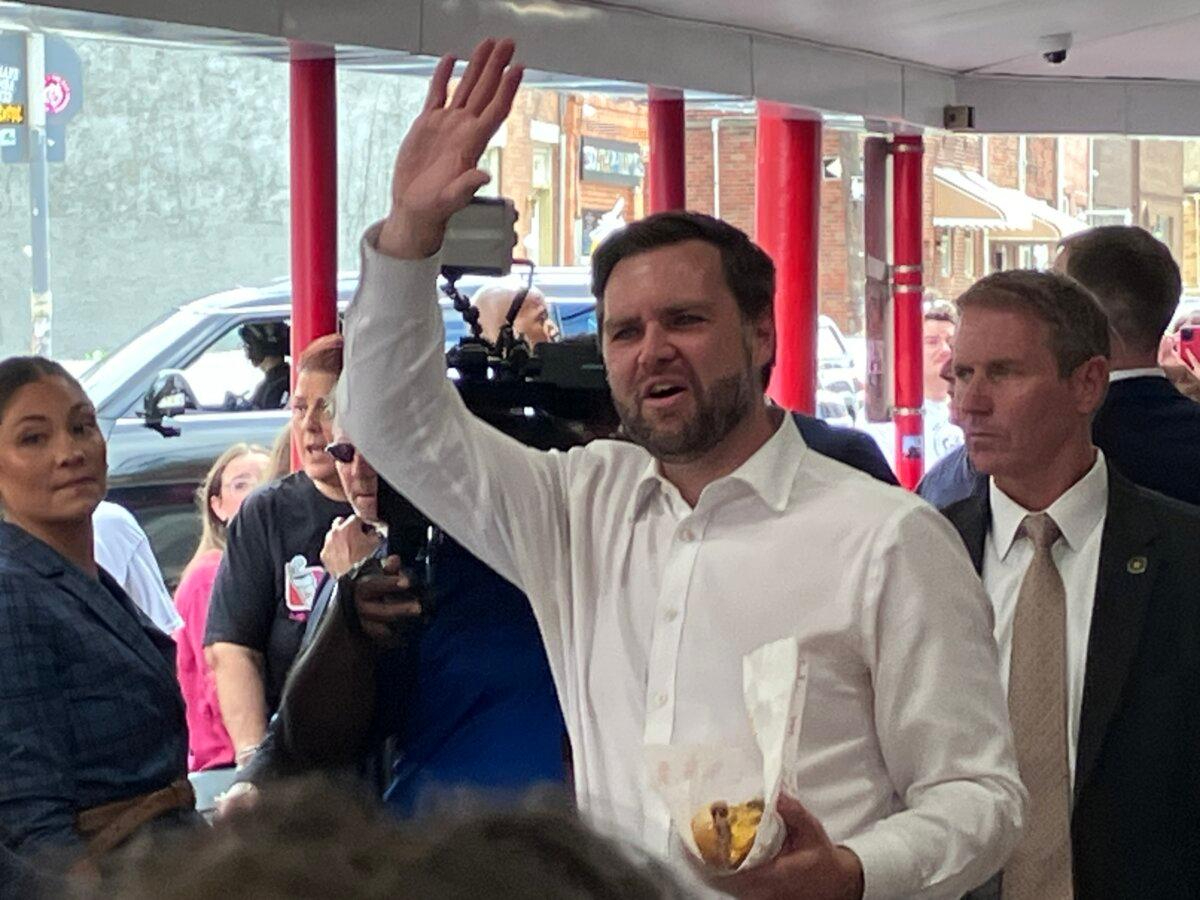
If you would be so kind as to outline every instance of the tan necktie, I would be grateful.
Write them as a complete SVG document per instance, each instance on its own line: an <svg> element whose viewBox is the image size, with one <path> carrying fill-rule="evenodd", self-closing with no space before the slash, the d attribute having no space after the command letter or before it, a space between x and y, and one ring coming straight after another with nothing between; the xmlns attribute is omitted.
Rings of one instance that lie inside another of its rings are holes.
<svg viewBox="0 0 1200 900"><path fill-rule="evenodd" d="M1066 601L1064 584L1050 551L1062 532L1045 512L1026 516L1020 531L1033 542L1035 553L1021 584L1015 612L1008 698L1020 773L1031 798L1023 838L1003 872L1002 891L1004 900L1060 900L1073 897L1070 836L1071 785L1067 737L1065 609Z"/></svg>

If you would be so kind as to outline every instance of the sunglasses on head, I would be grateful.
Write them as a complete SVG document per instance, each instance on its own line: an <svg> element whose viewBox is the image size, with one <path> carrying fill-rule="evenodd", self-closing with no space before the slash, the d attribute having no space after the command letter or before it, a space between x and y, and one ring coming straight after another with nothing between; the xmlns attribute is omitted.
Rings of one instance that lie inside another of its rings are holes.
<svg viewBox="0 0 1200 900"><path fill-rule="evenodd" d="M356 450L353 444L349 442L334 442L325 446L325 451L336 460L344 464L348 464L352 463L355 457Z"/></svg>

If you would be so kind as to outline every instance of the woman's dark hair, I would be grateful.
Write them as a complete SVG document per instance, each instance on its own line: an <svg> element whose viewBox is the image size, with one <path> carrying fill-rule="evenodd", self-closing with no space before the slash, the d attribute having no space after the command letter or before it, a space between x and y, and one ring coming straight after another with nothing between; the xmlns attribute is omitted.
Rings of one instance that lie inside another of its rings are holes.
<svg viewBox="0 0 1200 900"><path fill-rule="evenodd" d="M592 293L596 300L596 313L599 333L603 334L604 292L614 267L623 259L658 248L694 240L703 241L719 250L725 284L736 300L743 322L752 323L772 314L775 289L775 267L769 255L751 240L746 233L724 221L705 214L682 211L672 211L655 214L633 222L606 238L592 255ZM762 369L763 385L768 382L773 360Z"/></svg>
<svg viewBox="0 0 1200 900"><path fill-rule="evenodd" d="M31 383L50 377L61 377L82 392L82 388L76 378L58 362L39 356L15 356L0 361L0 419L2 419L9 404L19 389Z"/></svg>

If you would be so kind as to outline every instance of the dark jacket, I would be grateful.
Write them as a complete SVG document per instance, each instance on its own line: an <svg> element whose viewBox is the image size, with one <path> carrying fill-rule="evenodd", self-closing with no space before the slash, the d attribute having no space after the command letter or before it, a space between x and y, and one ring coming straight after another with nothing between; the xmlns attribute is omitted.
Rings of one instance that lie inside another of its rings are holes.
<svg viewBox="0 0 1200 900"><path fill-rule="evenodd" d="M1093 440L1113 466L1134 483L1187 503L1200 504L1200 404L1184 396L1165 377L1147 376L1111 382L1105 401L1093 421ZM974 469L967 456L966 447L962 446L951 452L922 479L917 492L926 500L940 508L986 490L988 477Z"/></svg>
<svg viewBox="0 0 1200 900"><path fill-rule="evenodd" d="M152 624L105 572L94 581L45 544L15 525L0 522L0 828L10 849L23 855L47 848L78 846L73 819L80 810L162 789L186 774L187 740L184 706L174 669L174 642Z"/></svg>
<svg viewBox="0 0 1200 900"><path fill-rule="evenodd" d="M1115 381L1110 385L1106 398L1093 423L1093 439L1116 469L1136 484L1191 504L1200 504L1200 404L1184 396L1166 378L1150 376Z"/></svg>
<svg viewBox="0 0 1200 900"><path fill-rule="evenodd" d="M1095 601L1088 645L1076 767L1071 831L1076 898L1144 900L1200 897L1200 511L1133 485L1109 466L1109 502L1102 537ZM981 571L990 511L986 492L943 510L962 536L977 570Z"/></svg>
<svg viewBox="0 0 1200 900"><path fill-rule="evenodd" d="M868 435L855 429L833 426L817 418L799 413L793 413L794 420L806 445L812 450L864 472L888 484L897 486L898 482L875 441Z"/></svg>

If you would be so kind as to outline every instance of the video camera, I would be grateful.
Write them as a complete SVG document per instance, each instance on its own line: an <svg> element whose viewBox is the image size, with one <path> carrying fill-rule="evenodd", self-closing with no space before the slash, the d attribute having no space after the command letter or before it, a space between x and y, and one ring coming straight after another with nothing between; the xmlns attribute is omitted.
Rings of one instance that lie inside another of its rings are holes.
<svg viewBox="0 0 1200 900"><path fill-rule="evenodd" d="M615 432L617 423L597 340L590 336L532 347L514 335L513 323L533 283L534 267L530 261L512 259L517 214L511 201L503 198L478 198L449 221L442 249L443 290L467 324L469 333L446 353L448 372L468 408L477 416L526 445L542 449L566 449ZM400 556L406 569L428 580L433 550L440 539L436 530L420 512L381 479L378 500L381 517L388 525L388 553ZM528 268L527 282L514 298L496 342L483 338L476 308L456 289L459 278L471 274L502 276L509 274L515 262Z"/></svg>

